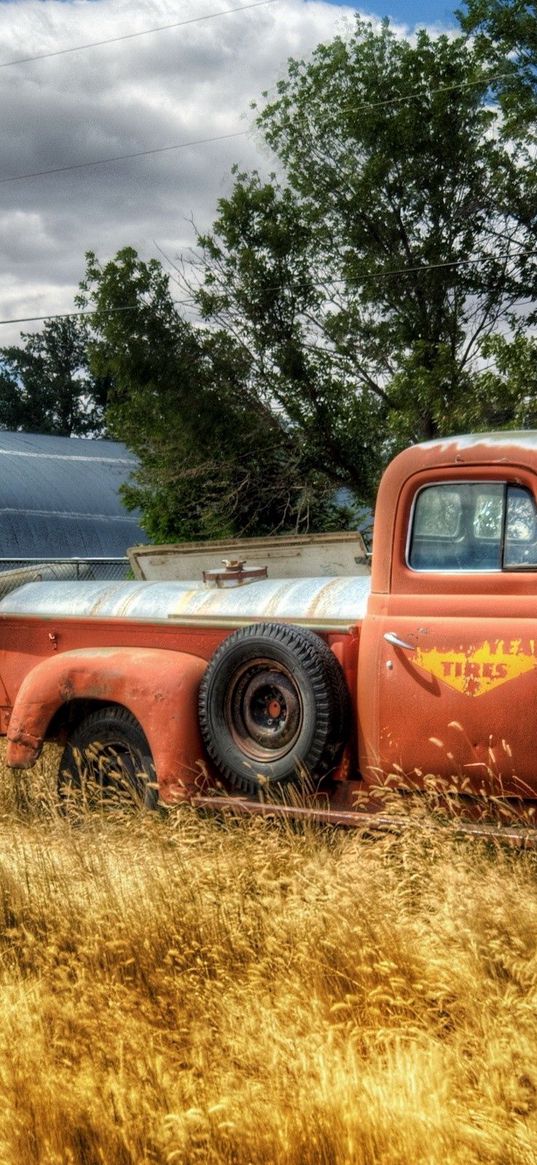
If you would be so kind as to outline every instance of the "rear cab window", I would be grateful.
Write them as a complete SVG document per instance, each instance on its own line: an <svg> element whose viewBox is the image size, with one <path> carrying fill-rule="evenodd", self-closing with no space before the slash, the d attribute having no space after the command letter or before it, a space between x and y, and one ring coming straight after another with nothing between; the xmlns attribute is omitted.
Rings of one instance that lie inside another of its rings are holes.
<svg viewBox="0 0 537 1165"><path fill-rule="evenodd" d="M471 572L537 570L537 510L533 496L527 488L507 482L475 481L469 482L444 482L424 486L417 495L413 508L407 552L407 564L414 571Z"/></svg>

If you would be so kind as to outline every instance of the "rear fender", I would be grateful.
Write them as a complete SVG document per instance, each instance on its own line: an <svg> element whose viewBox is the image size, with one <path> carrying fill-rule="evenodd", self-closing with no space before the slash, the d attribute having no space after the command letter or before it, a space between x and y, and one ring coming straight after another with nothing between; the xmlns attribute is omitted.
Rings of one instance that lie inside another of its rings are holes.
<svg viewBox="0 0 537 1165"><path fill-rule="evenodd" d="M186 653L144 648L95 648L68 651L41 662L28 673L19 690L11 716L8 731L7 764L17 768L30 768L39 757L51 721L60 708L78 699L124 705L136 718L146 735L153 758L162 799L169 802L185 798L197 791L196 782L203 768L204 750L198 728L197 696L206 661Z"/></svg>

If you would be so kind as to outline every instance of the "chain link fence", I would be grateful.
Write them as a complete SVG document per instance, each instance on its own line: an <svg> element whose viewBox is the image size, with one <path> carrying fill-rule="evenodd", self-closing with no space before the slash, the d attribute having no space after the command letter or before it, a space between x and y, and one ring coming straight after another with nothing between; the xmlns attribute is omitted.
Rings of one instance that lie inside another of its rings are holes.
<svg viewBox="0 0 537 1165"><path fill-rule="evenodd" d="M52 558L48 559L28 558L0 558L0 576L5 572L21 574L21 586L23 581L58 580L123 580L132 577L128 557L106 558Z"/></svg>

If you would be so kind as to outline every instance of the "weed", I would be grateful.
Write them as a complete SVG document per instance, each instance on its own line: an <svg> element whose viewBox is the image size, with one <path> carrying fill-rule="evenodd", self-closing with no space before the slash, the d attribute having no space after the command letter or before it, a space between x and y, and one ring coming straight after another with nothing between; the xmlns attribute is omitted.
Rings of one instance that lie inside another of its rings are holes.
<svg viewBox="0 0 537 1165"><path fill-rule="evenodd" d="M496 852L420 828L371 843L357 835L290 828L258 819L224 825L184 808L166 816L92 816L74 828L54 811L54 758L26 777L3 770L0 794L0 1160L7 1165L406 1165L419 1161L432 1165L530 1165L537 1157L537 863L533 855Z"/></svg>

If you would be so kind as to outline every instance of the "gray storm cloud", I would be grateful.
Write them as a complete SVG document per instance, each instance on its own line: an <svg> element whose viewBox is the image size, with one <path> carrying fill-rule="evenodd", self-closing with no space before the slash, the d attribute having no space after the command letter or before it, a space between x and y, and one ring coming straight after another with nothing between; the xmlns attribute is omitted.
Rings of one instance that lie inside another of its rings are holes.
<svg viewBox="0 0 537 1165"><path fill-rule="evenodd" d="M155 240L173 257L193 243L192 217L205 230L214 218L217 199L230 189L230 166L270 168L270 157L259 146L252 131L233 139L111 164L14 181L5 180L38 170L64 166L253 129L250 103L283 74L289 57L308 55L317 43L344 30L353 15L348 7L306 0L276 0L270 5L114 44L0 69L0 106L2 113L2 165L0 169L0 319L73 310L73 296L84 269L84 251L91 249L104 259L126 244L134 246L145 258L157 254ZM234 6L213 0L181 0L140 0L134 12L127 0L46 0L10 0L0 4L0 65L5 61L138 31ZM0 344L17 342L21 326L1 326Z"/></svg>

